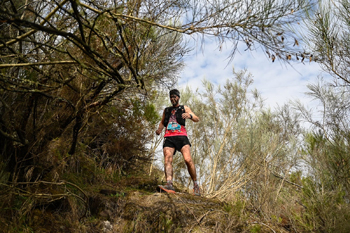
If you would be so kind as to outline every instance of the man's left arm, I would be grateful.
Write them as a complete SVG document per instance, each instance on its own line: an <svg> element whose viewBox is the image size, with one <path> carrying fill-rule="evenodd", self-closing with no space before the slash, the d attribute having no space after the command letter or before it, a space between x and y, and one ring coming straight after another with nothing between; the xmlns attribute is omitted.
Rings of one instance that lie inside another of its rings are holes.
<svg viewBox="0 0 350 233"><path fill-rule="evenodd" d="M188 106L184 106L185 111L186 112L182 114L182 118L186 119L190 119L195 122L198 122L199 120L198 116L196 116Z"/></svg>

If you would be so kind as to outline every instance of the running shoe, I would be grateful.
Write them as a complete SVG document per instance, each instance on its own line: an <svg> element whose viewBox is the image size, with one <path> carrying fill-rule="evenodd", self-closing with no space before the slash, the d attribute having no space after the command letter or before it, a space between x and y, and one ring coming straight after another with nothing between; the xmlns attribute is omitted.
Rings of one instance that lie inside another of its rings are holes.
<svg viewBox="0 0 350 233"><path fill-rule="evenodd" d="M173 185L169 184L165 184L167 185L158 185L159 188L164 191L170 193L176 193L174 188Z"/></svg>
<svg viewBox="0 0 350 233"><path fill-rule="evenodd" d="M193 193L194 195L199 196L200 196L200 189L198 184L195 184L194 186Z"/></svg>

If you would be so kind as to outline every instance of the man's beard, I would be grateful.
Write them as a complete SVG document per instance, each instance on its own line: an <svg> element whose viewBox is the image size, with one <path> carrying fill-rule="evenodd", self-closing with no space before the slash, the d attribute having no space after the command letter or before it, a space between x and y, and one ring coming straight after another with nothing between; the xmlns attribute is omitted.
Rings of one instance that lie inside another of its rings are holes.
<svg viewBox="0 0 350 233"><path fill-rule="evenodd" d="M179 100L176 101L175 99L173 103L172 101L172 103L174 107L178 105L179 101Z"/></svg>

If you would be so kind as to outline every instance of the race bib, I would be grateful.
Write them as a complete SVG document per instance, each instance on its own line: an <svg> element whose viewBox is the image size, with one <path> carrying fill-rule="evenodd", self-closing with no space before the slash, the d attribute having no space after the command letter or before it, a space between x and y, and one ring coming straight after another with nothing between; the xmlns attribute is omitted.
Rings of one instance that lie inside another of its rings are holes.
<svg viewBox="0 0 350 233"><path fill-rule="evenodd" d="M180 132L181 130L181 125L176 122L169 122L167 128L167 130L173 131L173 132L177 130Z"/></svg>

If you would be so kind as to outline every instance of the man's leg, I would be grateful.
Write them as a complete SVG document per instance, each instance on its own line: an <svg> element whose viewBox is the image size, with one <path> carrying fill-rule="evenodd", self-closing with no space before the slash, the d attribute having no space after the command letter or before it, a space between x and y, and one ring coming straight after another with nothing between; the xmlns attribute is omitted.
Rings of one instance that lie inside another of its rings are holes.
<svg viewBox="0 0 350 233"><path fill-rule="evenodd" d="M193 161L191 157L190 150L190 145L186 144L188 145L183 146L181 150L181 152L183 156L188 169L188 171L193 181L196 181L197 179L195 166Z"/></svg>
<svg viewBox="0 0 350 233"><path fill-rule="evenodd" d="M196 171L195 166L190 154L190 145L186 145L182 147L181 151L183 155L186 165L187 165L188 171L193 181L193 194L199 196L200 196L200 189L198 184L197 181Z"/></svg>
<svg viewBox="0 0 350 233"><path fill-rule="evenodd" d="M168 147L164 147L163 149L164 157L164 170L167 183L166 185L159 185L158 187L162 190L169 193L175 193L175 189L174 189L172 181L173 175L173 170L172 166L173 156L175 149L175 148Z"/></svg>
<svg viewBox="0 0 350 233"><path fill-rule="evenodd" d="M164 169L165 175L167 182L170 181L172 181L173 175L173 169L172 165L173 159L173 155L175 151L175 148L168 147L164 147L163 149L164 157Z"/></svg>

